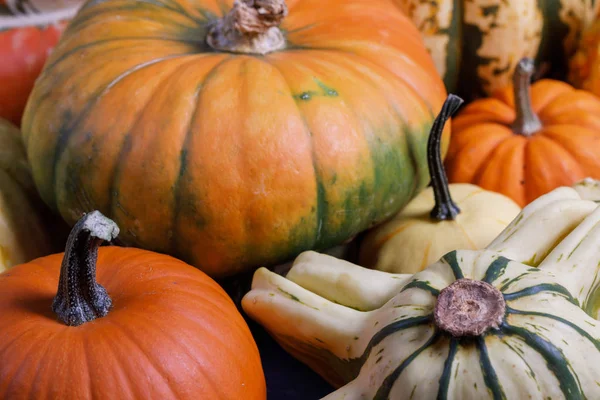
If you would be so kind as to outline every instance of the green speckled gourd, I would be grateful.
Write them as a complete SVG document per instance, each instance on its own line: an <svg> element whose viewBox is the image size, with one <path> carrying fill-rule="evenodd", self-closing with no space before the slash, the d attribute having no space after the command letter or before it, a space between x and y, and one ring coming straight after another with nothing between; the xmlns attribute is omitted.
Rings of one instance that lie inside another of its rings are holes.
<svg viewBox="0 0 600 400"><path fill-rule="evenodd" d="M368 269L315 252L305 252L297 258L286 278L262 268L255 272L251 290L243 299L243 310L267 329L289 352L319 373L338 389L323 400L394 399L452 399L456 400L485 399L600 399L600 326L596 296L600 282L600 207L586 195L597 196L593 189L587 192L562 186L530 203L485 250L454 250L424 270L414 275L393 274Z"/></svg>
<svg viewBox="0 0 600 400"><path fill-rule="evenodd" d="M514 70L520 59L524 57L534 58L548 77L565 78L569 57L573 55L583 30L590 25L600 4L597 0L404 0L390 0L410 16L422 34L426 45L434 59L437 68L450 92L456 93L468 100L491 93L509 84Z"/></svg>

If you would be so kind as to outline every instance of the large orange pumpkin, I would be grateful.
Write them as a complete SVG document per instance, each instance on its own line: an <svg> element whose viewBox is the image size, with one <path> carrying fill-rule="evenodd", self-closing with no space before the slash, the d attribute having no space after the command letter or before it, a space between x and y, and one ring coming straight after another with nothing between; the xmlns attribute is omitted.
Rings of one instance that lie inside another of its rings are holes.
<svg viewBox="0 0 600 400"><path fill-rule="evenodd" d="M499 192L510 197L522 206L559 186L569 186L585 177L600 178L600 99L588 92L577 90L566 83L554 80L540 80L530 86L530 79L533 72L533 61L523 58L515 70L514 84L498 92L493 97L477 100L466 106L452 122L453 136L446 160L447 171L450 182L467 182L476 184L488 190Z"/></svg>
<svg viewBox="0 0 600 400"><path fill-rule="evenodd" d="M103 240L113 240L119 230L115 224L97 211L86 215L75 225L68 239L65 253L37 259L27 264L22 264L0 275L0 399L40 399L83 400L91 399L264 400L266 396L265 382L258 351L248 327L231 300L218 284L198 270L176 259L144 250L115 247L98 247Z"/></svg>
<svg viewBox="0 0 600 400"><path fill-rule="evenodd" d="M0 0L0 117L7 119L17 126L21 124L21 119L28 97L41 70L49 54L57 43L67 24L68 20L74 16L82 0L63 0L59 2L52 0L11 0L4 4Z"/></svg>
<svg viewBox="0 0 600 400"><path fill-rule="evenodd" d="M141 1L139 0L88 1L68 28L43 71L30 98L23 121L23 131L35 180L43 198L72 224L82 212L98 209L123 227L123 242L176 256L218 278L264 264L280 263L307 249L332 247L396 213L428 183L426 145L430 126L447 93L418 32L407 17L390 3L367 0L290 0L236 1L200 0ZM449 131L445 131L443 149L445 155Z"/></svg>

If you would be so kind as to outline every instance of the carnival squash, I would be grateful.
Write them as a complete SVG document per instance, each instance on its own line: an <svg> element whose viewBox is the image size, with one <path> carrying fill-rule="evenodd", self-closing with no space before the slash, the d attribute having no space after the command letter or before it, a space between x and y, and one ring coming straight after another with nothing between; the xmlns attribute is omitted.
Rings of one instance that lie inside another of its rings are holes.
<svg viewBox="0 0 600 400"><path fill-rule="evenodd" d="M13 400L30 399L90 400L95 399L164 399L266 400L266 388L258 350L247 325L232 301L219 285L199 270L168 256L137 249L112 246L99 248L101 242L113 240L120 231L115 224L97 211L87 214L78 221L70 234L64 254L56 254L17 266L0 276L0 398Z"/></svg>
<svg viewBox="0 0 600 400"><path fill-rule="evenodd" d="M448 184L441 157L440 144L441 135L446 122L462 104L462 99L451 94L449 95L432 127L428 143L428 163L432 186L423 191L400 212L390 220L373 228L360 242L359 265L388 272L403 273L415 273L436 261L449 251L457 249L481 249L488 245L520 212L520 207L512 200L504 195L484 190L472 184Z"/></svg>
<svg viewBox="0 0 600 400"><path fill-rule="evenodd" d="M519 60L524 57L534 58L543 71L543 75L561 79L566 77L569 58L575 51L582 31L592 23L600 2L593 0L493 0L391 0L410 16L422 34L426 45L433 57L437 68L450 92L456 93L467 100L488 95L509 84L514 70Z"/></svg>
<svg viewBox="0 0 600 400"><path fill-rule="evenodd" d="M394 274L368 269L314 252L305 252L299 256L286 279L263 268L256 270L251 290L243 300L244 311L263 325L292 354L309 365L339 389L324 398L328 400L389 399L581 399L600 399L597 365L600 361L600 324L594 302L600 283L600 208L592 201L582 199L573 188L561 187L529 204L485 250L454 250L418 274Z"/></svg>
<svg viewBox="0 0 600 400"><path fill-rule="evenodd" d="M501 193L511 198L522 207L542 195L560 186L569 186L585 177L600 178L600 99L588 92L577 90L565 83L553 80L540 80L530 86L530 79L533 72L533 62L523 58L515 71L514 84L498 92L492 97L475 101L465 107L452 121L453 137L445 163L449 181L453 183L473 183L485 189Z"/></svg>
<svg viewBox="0 0 600 400"><path fill-rule="evenodd" d="M414 25L390 3L367 0L289 0L289 9L283 0L235 1L199 0L146 1L117 0L86 2L65 33L36 84L24 116L23 131L35 181L45 201L72 224L83 212L98 209L122 226L122 242L176 256L218 278L263 265L273 265L292 259L303 250L330 248L396 213L427 184L426 144L429 128L447 93ZM444 134L443 151L447 149L449 129Z"/></svg>
<svg viewBox="0 0 600 400"><path fill-rule="evenodd" d="M0 118L6 118L18 127L21 123L21 119L28 97L39 74L48 56L58 41L67 24L68 20L74 16L82 0L63 0L58 2L54 0L10 0L4 3L0 3Z"/></svg>
<svg viewBox="0 0 600 400"><path fill-rule="evenodd" d="M18 264L59 251L57 241L66 238L64 222L55 218L40 200L35 188L21 139L21 132L9 122L0 118L0 272Z"/></svg>
<svg viewBox="0 0 600 400"><path fill-rule="evenodd" d="M581 39L578 45L577 51L570 61L569 80L574 86L591 92L600 97L600 19L597 19L589 28L584 31Z"/></svg>

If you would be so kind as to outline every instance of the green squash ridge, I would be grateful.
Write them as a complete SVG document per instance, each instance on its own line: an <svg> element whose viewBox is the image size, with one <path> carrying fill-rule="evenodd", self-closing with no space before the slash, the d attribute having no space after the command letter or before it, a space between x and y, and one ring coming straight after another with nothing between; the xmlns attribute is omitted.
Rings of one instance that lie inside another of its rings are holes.
<svg viewBox="0 0 600 400"><path fill-rule="evenodd" d="M560 349L550 342L531 332L524 328L508 325L505 321L500 329L503 334L515 336L520 338L530 347L543 357L547 364L548 370L552 372L558 380L560 388L565 397L570 400L586 400L579 382L578 378L571 369L568 361Z"/></svg>
<svg viewBox="0 0 600 400"><path fill-rule="evenodd" d="M494 400L506 400L506 396L495 370L490 359L484 336L479 336L476 341L476 345L480 358L480 366L482 371L484 382L486 386L492 395Z"/></svg>

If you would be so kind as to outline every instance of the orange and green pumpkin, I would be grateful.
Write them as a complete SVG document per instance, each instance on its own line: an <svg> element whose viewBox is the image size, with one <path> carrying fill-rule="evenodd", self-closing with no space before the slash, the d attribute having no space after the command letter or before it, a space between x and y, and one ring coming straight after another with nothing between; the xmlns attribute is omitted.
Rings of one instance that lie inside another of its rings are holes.
<svg viewBox="0 0 600 400"><path fill-rule="evenodd" d="M397 212L429 182L425 146L434 116L446 97L445 88L415 26L391 3L368 0L283 0L236 1L201 0L99 0L87 2L66 31L39 78L27 106L23 122L23 132L35 181L44 200L72 224L85 212L97 209L122 226L122 242L176 256L218 278L254 267L290 259L303 250L327 248L340 243ZM450 130L445 131L442 149L446 152Z"/></svg>
<svg viewBox="0 0 600 400"><path fill-rule="evenodd" d="M600 3L596 0L397 0L390 0L410 16L421 32L438 70L443 77L449 91L455 93L468 100L490 94L510 84L512 75L519 60L524 57L533 58L540 69L540 75L562 79L566 76L568 59L574 52L582 30L591 23Z"/></svg>

